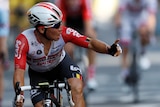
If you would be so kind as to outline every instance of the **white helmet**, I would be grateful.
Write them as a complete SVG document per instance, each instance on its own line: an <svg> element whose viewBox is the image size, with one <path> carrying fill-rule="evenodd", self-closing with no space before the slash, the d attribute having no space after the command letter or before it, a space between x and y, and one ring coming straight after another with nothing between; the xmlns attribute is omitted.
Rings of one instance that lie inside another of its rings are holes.
<svg viewBox="0 0 160 107"><path fill-rule="evenodd" d="M58 23L62 21L62 15L63 17L61 10L55 5L49 2L41 2L36 4L31 8L29 9L27 13L29 22L34 26L40 25L44 25L46 28L51 27Z"/></svg>

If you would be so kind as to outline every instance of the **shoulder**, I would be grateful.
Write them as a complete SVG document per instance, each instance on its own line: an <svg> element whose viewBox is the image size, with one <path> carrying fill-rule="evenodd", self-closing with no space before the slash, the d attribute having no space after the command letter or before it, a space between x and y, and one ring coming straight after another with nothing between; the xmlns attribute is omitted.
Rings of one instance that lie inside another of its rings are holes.
<svg viewBox="0 0 160 107"><path fill-rule="evenodd" d="M16 38L16 42L20 42L23 43L28 44L28 42L31 38L32 39L34 33L34 29L32 28L33 29L28 29L19 34Z"/></svg>
<svg viewBox="0 0 160 107"><path fill-rule="evenodd" d="M63 26L62 29L62 33L61 34L65 42L69 41L72 37L72 36L71 32L70 34L71 28Z"/></svg>
<svg viewBox="0 0 160 107"><path fill-rule="evenodd" d="M31 29L24 30L21 34L19 34L17 38L24 38L29 39L33 39L34 36L34 32L35 28L31 28Z"/></svg>
<svg viewBox="0 0 160 107"><path fill-rule="evenodd" d="M65 42L70 41L71 41L75 38L78 38L82 36L81 34L72 28L63 26L62 29L62 36Z"/></svg>
<svg viewBox="0 0 160 107"><path fill-rule="evenodd" d="M28 29L22 32L22 34L27 35L25 36L29 35L33 35L35 28L31 28L29 29Z"/></svg>
<svg viewBox="0 0 160 107"><path fill-rule="evenodd" d="M63 26L62 29L62 36L76 36L80 35L77 31L72 28Z"/></svg>

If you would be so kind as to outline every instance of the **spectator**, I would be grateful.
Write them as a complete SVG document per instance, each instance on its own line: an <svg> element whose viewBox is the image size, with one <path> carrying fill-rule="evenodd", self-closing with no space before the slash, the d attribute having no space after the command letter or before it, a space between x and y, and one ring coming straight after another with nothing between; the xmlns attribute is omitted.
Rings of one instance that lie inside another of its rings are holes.
<svg viewBox="0 0 160 107"><path fill-rule="evenodd" d="M0 0L0 107L2 107L2 102L4 90L4 72L9 66L8 52L7 39L7 38L9 34L9 0Z"/></svg>

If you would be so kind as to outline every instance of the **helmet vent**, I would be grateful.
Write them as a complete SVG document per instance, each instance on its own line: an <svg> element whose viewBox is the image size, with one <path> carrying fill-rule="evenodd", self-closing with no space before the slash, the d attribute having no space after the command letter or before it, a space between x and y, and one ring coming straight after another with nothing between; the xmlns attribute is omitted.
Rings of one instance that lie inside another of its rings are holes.
<svg viewBox="0 0 160 107"><path fill-rule="evenodd" d="M56 19L59 19L53 15L50 15Z"/></svg>
<svg viewBox="0 0 160 107"><path fill-rule="evenodd" d="M29 9L27 13L29 22L34 26L41 25L46 26L46 28L51 27L51 26L56 24L60 22L61 22L63 14L62 16L62 14L61 10L55 5L51 3L47 2L41 2L36 4L31 8Z"/></svg>
<svg viewBox="0 0 160 107"><path fill-rule="evenodd" d="M53 8L52 8L58 15L60 18L60 15L58 11Z"/></svg>
<svg viewBox="0 0 160 107"><path fill-rule="evenodd" d="M33 14L29 14L28 16L30 19L31 23L38 24L39 22L39 18L35 15Z"/></svg>
<svg viewBox="0 0 160 107"><path fill-rule="evenodd" d="M36 15L32 14L36 19L39 19Z"/></svg>

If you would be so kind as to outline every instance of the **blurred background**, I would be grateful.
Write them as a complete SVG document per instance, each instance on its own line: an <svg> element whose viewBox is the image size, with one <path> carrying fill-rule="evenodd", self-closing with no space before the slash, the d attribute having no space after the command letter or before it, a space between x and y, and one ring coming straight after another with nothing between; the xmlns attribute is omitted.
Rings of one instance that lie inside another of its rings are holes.
<svg viewBox="0 0 160 107"><path fill-rule="evenodd" d="M96 64L97 68L96 74L96 78L98 82L98 88L92 93L88 95L87 99L88 107L145 107L159 107L160 105L160 57L159 59L160 51L160 12L159 10L157 16L156 35L156 41L155 45L149 46L149 51L147 55L150 59L152 66L146 71L142 72L143 75L140 84L140 103L136 104L129 103L128 99L122 98L123 94L121 91L121 82L119 78L120 72L120 57L116 58L106 55L97 54L97 60ZM8 38L9 58L11 62L11 66L9 70L5 73L4 77L5 81L5 90L3 102L3 107L11 107L14 96L12 81L13 72L14 68L13 66L14 46L14 41L17 35L22 31L30 27L26 15L26 11L34 4L43 0L10 0L10 34ZM117 37L115 27L113 23L113 18L117 9L118 4L118 0L92 0L93 20L93 24L95 27L98 35L98 39L102 40L107 43L112 44ZM26 96L25 107L31 107L29 96L27 93ZM27 73L26 71L26 77L25 79L27 85L28 81ZM47 0L53 2L55 0ZM159 9L160 11L160 6Z"/></svg>

